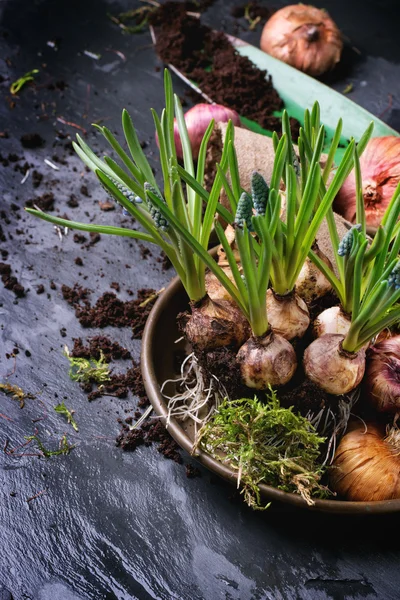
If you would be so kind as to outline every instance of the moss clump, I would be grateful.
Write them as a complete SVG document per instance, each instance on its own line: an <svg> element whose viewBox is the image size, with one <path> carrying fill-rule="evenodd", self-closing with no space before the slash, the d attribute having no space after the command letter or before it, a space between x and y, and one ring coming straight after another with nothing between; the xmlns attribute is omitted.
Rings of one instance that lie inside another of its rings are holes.
<svg viewBox="0 0 400 600"><path fill-rule="evenodd" d="M110 381L110 370L105 360L104 354L100 350L100 356L99 360L92 358L87 359L85 358L77 358L70 355L69 350L65 345L64 352L65 356L67 357L70 363L69 375L72 380L82 383L96 382L96 383L101 384Z"/></svg>
<svg viewBox="0 0 400 600"><path fill-rule="evenodd" d="M196 445L221 462L227 463L238 473L238 485L241 484L245 500L248 505L256 509L267 508L261 504L259 485L263 483L284 491L300 494L308 504L313 504L312 497L325 497L330 493L320 482L324 469L318 461L320 454L320 445L325 441L306 418L294 413L292 407L288 409L281 407L275 392L271 389L267 400L264 404L256 398L231 401L225 400L207 423L201 428Z"/></svg>

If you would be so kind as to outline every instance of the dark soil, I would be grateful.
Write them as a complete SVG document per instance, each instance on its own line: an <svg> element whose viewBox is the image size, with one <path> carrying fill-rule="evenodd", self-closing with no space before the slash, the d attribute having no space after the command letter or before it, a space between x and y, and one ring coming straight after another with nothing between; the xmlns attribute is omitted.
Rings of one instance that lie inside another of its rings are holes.
<svg viewBox="0 0 400 600"><path fill-rule="evenodd" d="M40 134L36 133L26 133L21 136L20 140L23 147L26 148L32 149L40 147L44 145L45 141Z"/></svg>
<svg viewBox="0 0 400 600"><path fill-rule="evenodd" d="M34 208L37 206L41 210L45 212L54 210L54 202L55 198L53 192L48 192L36 198L28 200L25 204L27 207Z"/></svg>
<svg viewBox="0 0 400 600"><path fill-rule="evenodd" d="M110 362L111 360L126 359L130 359L131 357L129 350L123 347L118 343L105 336L96 336L88 338L86 346L81 338L73 338L74 345L71 354L73 357L90 359L91 358L100 359L101 354L103 355L106 362Z"/></svg>
<svg viewBox="0 0 400 600"><path fill-rule="evenodd" d="M204 369L205 373L214 375L226 391L229 398L234 399L249 397L249 392L251 397L254 395L254 390L250 391L242 382L239 367L236 361L236 351L228 347L222 347L211 351L203 352L197 356L200 366Z"/></svg>
<svg viewBox="0 0 400 600"><path fill-rule="evenodd" d="M172 460L180 464L184 462L183 461L178 444L174 441L166 430L164 424L158 420L153 420L150 418L142 424L141 428L130 430L128 424L123 423L120 433L116 440L116 445L127 451L133 451L139 446L143 445L148 446L154 443L158 444L157 449L164 457Z"/></svg>
<svg viewBox="0 0 400 600"><path fill-rule="evenodd" d="M97 300L96 304L92 306L88 300L88 290L84 289L77 285L72 288L62 285L62 291L64 299L76 309L75 313L80 323L84 327L96 327L103 328L107 326L122 327L132 327L133 339L140 339L144 328L147 317L156 300L156 296L142 307L140 305L152 295L156 292L152 289L144 288L138 291L137 299L128 301L121 300L112 292L106 292Z"/></svg>
<svg viewBox="0 0 400 600"><path fill-rule="evenodd" d="M21 297L25 295L25 289L18 281L16 277L12 275L12 270L10 265L6 263L0 263L0 271L1 279L3 283L5 288L13 292L17 297Z"/></svg>
<svg viewBox="0 0 400 600"><path fill-rule="evenodd" d="M285 105L273 86L271 77L266 72L259 69L247 58L239 55L223 33L214 31L202 24L199 19L187 14L185 6L174 2L166 2L152 15L152 23L156 30L157 41L156 50L161 59L166 63L171 63L191 79L197 83L203 92L210 96L216 103L225 105L236 110L242 116L251 119L270 131L281 132L281 123L279 118L273 116L273 112L281 110ZM297 140L296 134L293 130L293 138ZM200 97L194 93L197 101ZM297 121L292 123L297 126Z"/></svg>

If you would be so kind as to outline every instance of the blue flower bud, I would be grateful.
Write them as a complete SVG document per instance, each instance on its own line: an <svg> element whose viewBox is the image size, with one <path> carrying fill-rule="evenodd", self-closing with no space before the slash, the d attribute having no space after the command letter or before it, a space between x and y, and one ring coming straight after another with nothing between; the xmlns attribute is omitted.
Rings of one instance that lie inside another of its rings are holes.
<svg viewBox="0 0 400 600"><path fill-rule="evenodd" d="M235 221L236 225L243 229L245 222L250 232L251 231L254 231L251 220L252 216L253 202L251 196L247 192L243 192L240 198L238 203L236 212Z"/></svg>
<svg viewBox="0 0 400 600"><path fill-rule="evenodd" d="M169 224L160 211L153 203L148 193L149 190L152 193L163 202L165 202L163 198L159 192L150 184L146 182L144 185L149 211L154 223L157 228L163 231L167 231L169 227Z"/></svg>
<svg viewBox="0 0 400 600"><path fill-rule="evenodd" d="M400 289L400 261L398 261L388 278L388 281L389 285L394 286L396 290Z"/></svg>
<svg viewBox="0 0 400 600"><path fill-rule="evenodd" d="M260 173L255 171L252 173L251 184L252 194L252 198L255 210L257 215L265 215L266 207L269 195L269 188L266 182Z"/></svg>
<svg viewBox="0 0 400 600"><path fill-rule="evenodd" d="M338 256L346 256L350 254L353 244L354 235L353 234L354 230L361 231L361 224L356 224L345 234L342 240L339 245L338 250Z"/></svg>

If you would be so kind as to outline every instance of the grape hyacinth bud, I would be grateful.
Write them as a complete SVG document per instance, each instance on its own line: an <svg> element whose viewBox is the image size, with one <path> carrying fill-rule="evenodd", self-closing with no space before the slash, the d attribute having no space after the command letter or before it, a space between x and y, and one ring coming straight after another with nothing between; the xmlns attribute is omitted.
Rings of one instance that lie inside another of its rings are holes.
<svg viewBox="0 0 400 600"><path fill-rule="evenodd" d="M154 222L155 226L163 231L167 231L169 227L169 223L168 222L161 213L159 209L155 207L148 193L149 191L159 198L163 202L165 202L163 198L159 192L150 184L146 182L144 186L150 214Z"/></svg>
<svg viewBox="0 0 400 600"><path fill-rule="evenodd" d="M243 228L245 222L249 231L253 231L252 220L251 222L252 216L253 202L251 196L247 192L243 192L239 200L237 207L235 219L235 224L241 228Z"/></svg>
<svg viewBox="0 0 400 600"><path fill-rule="evenodd" d="M345 234L342 240L339 245L338 250L338 256L346 256L350 254L352 248L354 235L353 234L353 230L361 231L361 224L356 224Z"/></svg>
<svg viewBox="0 0 400 600"><path fill-rule="evenodd" d="M110 180L117 188L126 198L128 200L132 203L138 204L142 203L142 199L138 196L134 194L131 190L122 184L112 177L108 176ZM114 200L114 198L104 184L100 183L106 192L108 196ZM131 214L123 207L123 215L127 215Z"/></svg>
<svg viewBox="0 0 400 600"><path fill-rule="evenodd" d="M394 286L396 290L400 289L400 261L397 262L397 263L390 274L388 278L388 283L390 286Z"/></svg>
<svg viewBox="0 0 400 600"><path fill-rule="evenodd" d="M269 195L269 187L264 179L261 174L256 171L252 172L251 184L252 194L252 198L255 210L257 215L264 216Z"/></svg>

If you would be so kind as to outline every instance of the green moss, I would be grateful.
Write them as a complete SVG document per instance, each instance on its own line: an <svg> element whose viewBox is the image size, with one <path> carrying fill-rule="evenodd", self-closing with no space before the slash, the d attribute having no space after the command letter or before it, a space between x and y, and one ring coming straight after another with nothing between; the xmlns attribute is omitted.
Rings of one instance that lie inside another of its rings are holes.
<svg viewBox="0 0 400 600"><path fill-rule="evenodd" d="M267 508L261 504L259 485L263 483L284 491L300 494L309 504L313 503L312 497L323 497L328 495L329 491L319 483L324 469L318 462L320 454L320 446L326 439L319 436L312 424L305 418L294 413L292 408L286 409L281 407L275 392L271 389L267 402L263 403L256 398L225 401L200 431L197 445L221 462L228 463L238 474L238 481L241 485L245 500L248 505L256 509Z"/></svg>
<svg viewBox="0 0 400 600"><path fill-rule="evenodd" d="M100 359L98 360L91 358L87 359L83 358L78 358L71 356L67 347L65 346L64 352L70 363L69 375L71 379L82 383L93 382L100 384L110 381L110 370L105 360L103 353L100 350Z"/></svg>

